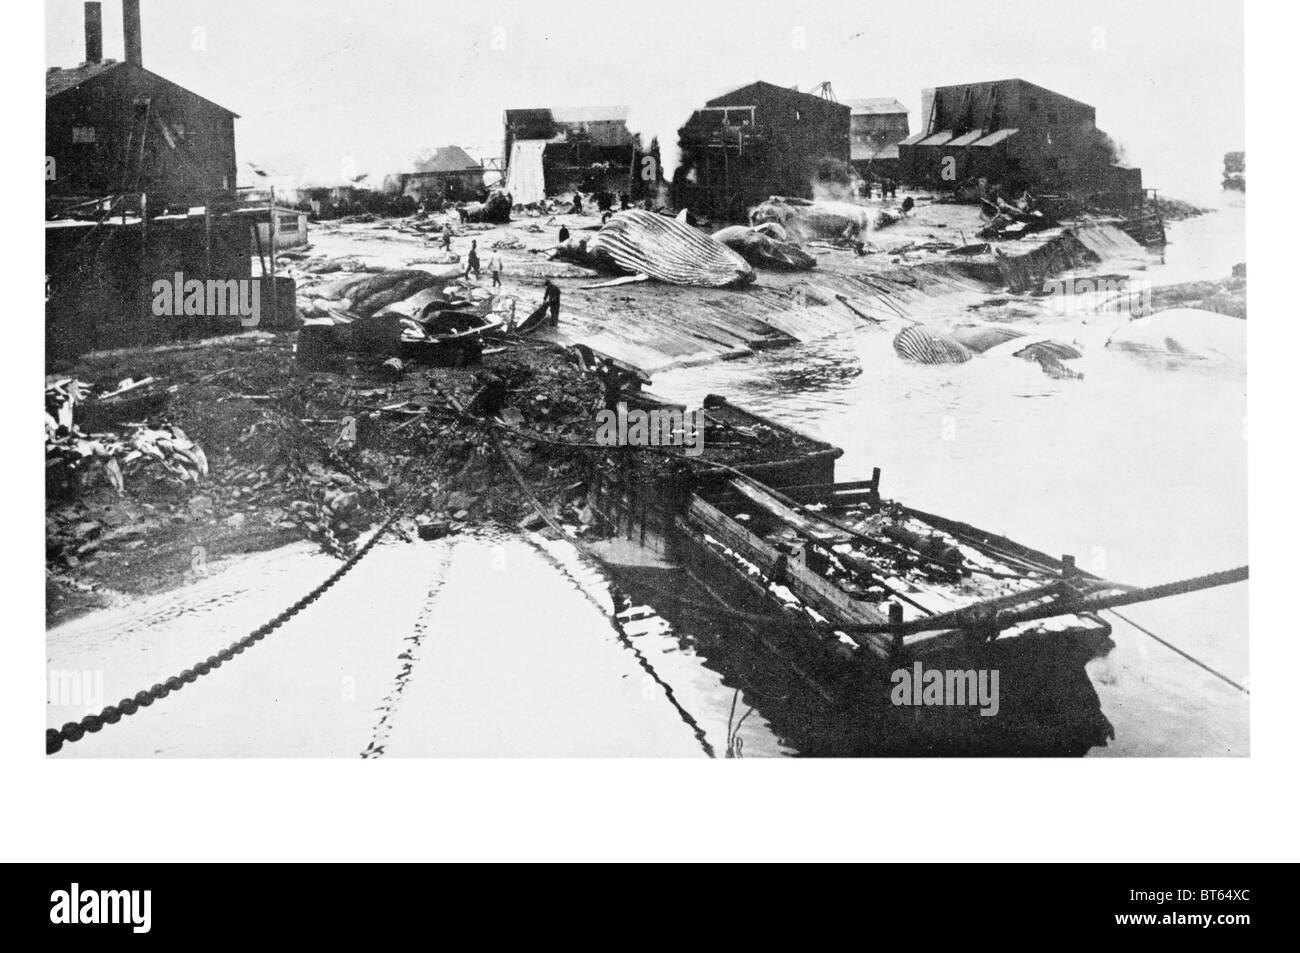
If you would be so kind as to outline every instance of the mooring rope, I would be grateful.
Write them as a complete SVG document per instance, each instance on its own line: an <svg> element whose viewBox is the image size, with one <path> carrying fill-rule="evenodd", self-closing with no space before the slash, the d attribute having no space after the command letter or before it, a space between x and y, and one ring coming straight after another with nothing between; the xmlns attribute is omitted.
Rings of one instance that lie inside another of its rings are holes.
<svg viewBox="0 0 1300 953"><path fill-rule="evenodd" d="M1119 606L1141 603L1241 582L1249 578L1249 566L1236 568L1147 587L1125 588L1121 591L1082 596L1060 603L1017 610L999 610L996 604L1006 600L1002 597L927 618L892 624L849 624L838 627L845 632L909 634L953 628L980 628L988 626L1000 629L1023 622L1067 614L1104 611Z"/></svg>
<svg viewBox="0 0 1300 953"><path fill-rule="evenodd" d="M1251 694L1249 689L1184 650L1162 638L1142 625L1113 609L1110 609L1111 614L1194 664L1247 695Z"/></svg>
<svg viewBox="0 0 1300 953"><path fill-rule="evenodd" d="M1095 583L1098 593L1069 600L1063 605L1055 603L1018 610L1001 610L1008 597L998 597L957 610L903 623L855 624L819 626L807 617L800 617L811 628L854 635L871 633L896 635L953 628L983 628L992 626L999 630L1019 623L1063 615L1112 610L1117 606L1134 604L1236 583L1248 578L1248 565L1149 587L1132 587L1099 579ZM879 542L798 503L736 468L711 461L699 461L661 447L647 446L634 448L730 472L774 497L780 502L868 544L881 546ZM494 430L503 430L530 441L576 449L609 450L602 444L555 439L515 428L498 421L471 416L435 385L435 389L460 417L487 427L502 456L513 469L513 464ZM1247 694L1248 690L1202 661L1131 622L1149 636ZM706 605L675 597L701 611L711 611L749 622L762 621L765 616ZM534 508L555 531L568 538L533 497ZM965 568L973 572L982 571L956 565L917 553L920 558L947 568ZM1030 581L1036 577L991 573L984 574ZM885 585L886 590L916 606L913 600Z"/></svg>

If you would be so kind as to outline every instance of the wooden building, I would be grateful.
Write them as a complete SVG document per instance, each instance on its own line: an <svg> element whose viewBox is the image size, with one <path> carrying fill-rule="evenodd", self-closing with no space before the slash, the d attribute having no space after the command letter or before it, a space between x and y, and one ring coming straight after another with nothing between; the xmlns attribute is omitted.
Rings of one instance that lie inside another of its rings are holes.
<svg viewBox="0 0 1300 953"><path fill-rule="evenodd" d="M850 158L850 107L827 98L759 81L708 101L704 107L695 111L679 132L681 162L674 179L674 204L698 210L714 220L744 221L748 208L773 195L812 197L812 182L827 159L848 165Z"/></svg>
<svg viewBox="0 0 1300 953"><path fill-rule="evenodd" d="M504 155L507 161L504 186L517 204L530 204L544 197L571 191L624 193L635 199L654 194L659 183L659 160L656 144L645 150L640 136L627 128L628 108L624 106L511 109L505 111ZM644 161L653 158L652 166Z"/></svg>
<svg viewBox="0 0 1300 953"><path fill-rule="evenodd" d="M471 201L480 199L484 193L484 166L459 147L454 145L436 148L432 153L417 161L415 171L397 174L390 187L400 195L408 196L418 202L430 200ZM385 183L387 191L391 183Z"/></svg>
<svg viewBox="0 0 1300 953"><path fill-rule="evenodd" d="M902 178L912 186L950 190L982 180L1006 193L1027 189L1117 205L1140 203L1143 197L1140 170L1118 165L1112 140L1096 126L1095 107L1020 79L937 87L923 91L922 129L899 145Z"/></svg>
<svg viewBox="0 0 1300 953"><path fill-rule="evenodd" d="M85 3L86 62L70 69L51 69L46 73L47 161L45 244L47 358L56 360L94 349L154 344L191 336L240 330L239 318L229 315L157 316L152 311L150 290L154 282L182 274L186 280L261 281L265 286L263 328L295 319L291 279L275 279L272 250L280 246L280 229L271 237L271 206L241 207L237 193L234 129L235 113L143 68L139 0L123 0L125 62L102 59L101 4ZM252 256L261 257L264 277L253 278ZM297 213L280 210L298 226Z"/></svg>
<svg viewBox="0 0 1300 953"><path fill-rule="evenodd" d="M55 208L114 195L147 193L155 209L205 204L210 197L232 198L236 188L235 113L142 67L138 0L124 0L125 62L102 59L100 3L86 3L86 61L74 68L52 68L46 72L46 202Z"/></svg>
<svg viewBox="0 0 1300 953"><path fill-rule="evenodd" d="M857 173L866 181L878 180L884 177L898 177L898 144L910 136L908 111L897 99L885 97L846 100L851 109L850 122L850 161Z"/></svg>

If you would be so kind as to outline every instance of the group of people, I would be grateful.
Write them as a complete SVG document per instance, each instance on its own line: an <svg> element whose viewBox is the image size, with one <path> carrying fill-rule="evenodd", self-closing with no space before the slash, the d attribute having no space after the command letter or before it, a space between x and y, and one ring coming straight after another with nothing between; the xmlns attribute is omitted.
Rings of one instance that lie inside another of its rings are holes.
<svg viewBox="0 0 1300 953"><path fill-rule="evenodd" d="M891 178L886 177L875 183L867 182L863 182L863 197L868 199L872 197L873 190L878 190L880 199L883 200L887 198L896 198L898 183Z"/></svg>
<svg viewBox="0 0 1300 953"><path fill-rule="evenodd" d="M548 279L545 283L542 303L530 315L523 324L527 327L540 320L542 324L559 325L560 290ZM466 257L466 267L464 273L466 280L472 275L476 281L481 280L482 265L477 245L477 239L473 239ZM502 287L501 276L504 270L503 262L500 252L494 249L489 257L487 270L491 278L491 287ZM443 248L450 254L452 234L450 226L445 224L441 234ZM561 227L562 239L567 238L567 229Z"/></svg>
<svg viewBox="0 0 1300 953"><path fill-rule="evenodd" d="M558 326L559 320L560 290L548 279L544 287L543 301L521 325L529 326L537 322ZM606 190L595 194L598 207L604 214L605 220L611 215L616 200L621 211L632 207L630 196L623 192L616 197ZM473 239L466 257L465 278L473 276L476 281L481 280L482 266L476 239ZM491 287L501 287L501 278L504 268L500 251L493 250L489 258L486 269L491 276ZM440 234L442 249L450 255L454 233L450 222L444 224ZM573 212L580 212L582 208L581 194L575 191L573 199ZM570 238L569 228L560 225L558 239L561 244Z"/></svg>
<svg viewBox="0 0 1300 953"><path fill-rule="evenodd" d="M475 280L481 280L481 265L477 247L477 240L472 240L470 249L468 253L465 274L466 279L473 272ZM493 250L488 262L487 269L491 277L492 287L501 287L501 275L503 271L503 263L499 251Z"/></svg>

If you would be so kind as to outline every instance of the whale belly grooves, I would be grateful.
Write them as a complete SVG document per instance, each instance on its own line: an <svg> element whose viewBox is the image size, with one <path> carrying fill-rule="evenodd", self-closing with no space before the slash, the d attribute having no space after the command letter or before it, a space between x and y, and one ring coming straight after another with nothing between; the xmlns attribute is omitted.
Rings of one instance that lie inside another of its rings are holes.
<svg viewBox="0 0 1300 953"><path fill-rule="evenodd" d="M745 286L755 278L753 268L736 252L684 223L653 213L634 209L615 214L586 245L586 251L592 258L609 262L620 270L633 274L645 274L657 280L673 284L720 288Z"/></svg>
<svg viewBox="0 0 1300 953"><path fill-rule="evenodd" d="M893 340L894 350L903 358L919 363L935 365L963 363L969 361L973 355L972 351L964 345L951 338L919 325L912 325L900 331Z"/></svg>

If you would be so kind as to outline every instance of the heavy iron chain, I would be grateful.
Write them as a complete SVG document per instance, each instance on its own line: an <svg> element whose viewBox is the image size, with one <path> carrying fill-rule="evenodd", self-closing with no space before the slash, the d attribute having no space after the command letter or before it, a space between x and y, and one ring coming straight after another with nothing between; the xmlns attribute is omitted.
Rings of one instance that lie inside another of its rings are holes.
<svg viewBox="0 0 1300 953"><path fill-rule="evenodd" d="M77 742L87 733L96 733L106 724L115 724L124 716L129 716L208 674L256 644L318 599L361 561L395 523L406 507L398 507L380 526L368 542L353 554L319 585L272 619L229 646L164 681L104 709L99 714L88 714L78 722L68 722L59 729L46 729L46 755L57 753L65 743Z"/></svg>

